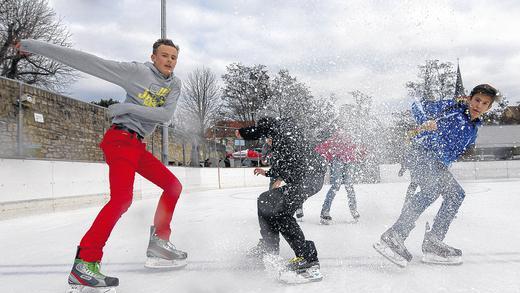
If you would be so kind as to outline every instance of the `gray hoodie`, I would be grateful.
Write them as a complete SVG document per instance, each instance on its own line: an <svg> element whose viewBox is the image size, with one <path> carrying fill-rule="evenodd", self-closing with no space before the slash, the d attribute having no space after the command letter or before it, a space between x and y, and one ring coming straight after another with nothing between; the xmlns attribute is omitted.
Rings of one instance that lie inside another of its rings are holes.
<svg viewBox="0 0 520 293"><path fill-rule="evenodd" d="M159 72L152 63L121 62L106 60L91 54L76 50L35 40L21 40L21 50L40 55L53 59L78 70L120 86L126 91L126 98L124 103L111 105L109 109L112 122L120 124L134 130L143 137L153 132L157 124L170 121L173 117L181 91L181 80L172 74L166 77Z"/></svg>

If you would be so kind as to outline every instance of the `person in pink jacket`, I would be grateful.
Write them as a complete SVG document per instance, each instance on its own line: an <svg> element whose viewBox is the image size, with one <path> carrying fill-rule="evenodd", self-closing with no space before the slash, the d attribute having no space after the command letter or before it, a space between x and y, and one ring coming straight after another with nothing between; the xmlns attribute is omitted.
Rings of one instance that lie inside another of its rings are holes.
<svg viewBox="0 0 520 293"><path fill-rule="evenodd" d="M316 151L320 154L330 163L331 169L331 186L324 201L321 212L321 224L332 224L332 218L330 215L330 208L337 192L343 184L347 193L349 204L349 208L352 216L356 222L360 216L357 210L356 195L353 186L353 180L358 164L366 159L367 152L367 148L361 144L356 144L348 133L340 129L328 139L316 147Z"/></svg>

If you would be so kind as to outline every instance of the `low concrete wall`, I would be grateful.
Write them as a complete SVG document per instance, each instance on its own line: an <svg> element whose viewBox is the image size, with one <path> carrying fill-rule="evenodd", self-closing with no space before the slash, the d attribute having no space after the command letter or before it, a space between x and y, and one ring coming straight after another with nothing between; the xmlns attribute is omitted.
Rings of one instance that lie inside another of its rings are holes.
<svg viewBox="0 0 520 293"><path fill-rule="evenodd" d="M33 160L5 159L0 159L0 219L10 218L30 214L56 211L102 204L108 200L109 189L108 176L108 166L104 163L69 162ZM268 187L269 179L259 176L253 176L253 168L202 168L168 167L177 177L183 185L183 192L224 188L264 186ZM134 185L134 199L159 196L162 190L136 173Z"/></svg>
<svg viewBox="0 0 520 293"><path fill-rule="evenodd" d="M450 168L450 170L458 180L469 180L492 179L520 178L520 160L516 160L514 161L490 161L468 162L455 162ZM380 165L381 182L400 182L409 181L410 177L408 171L401 177L396 176L401 166L397 164L391 165Z"/></svg>
<svg viewBox="0 0 520 293"><path fill-rule="evenodd" d="M108 166L103 163L94 163L7 159L0 159L0 219L10 218L30 214L56 211L102 204L108 200L109 189L108 178ZM202 168L168 167L182 182L184 192L215 189L263 186L268 187L268 178L253 175L253 168ZM451 170L458 179L465 180L512 178L520 178L520 161L494 161L492 162L461 162L453 164ZM139 175L136 175L134 187L134 199L158 196L162 192L159 188ZM400 165L380 165L381 182L402 182L410 180L408 172L402 177L397 176Z"/></svg>

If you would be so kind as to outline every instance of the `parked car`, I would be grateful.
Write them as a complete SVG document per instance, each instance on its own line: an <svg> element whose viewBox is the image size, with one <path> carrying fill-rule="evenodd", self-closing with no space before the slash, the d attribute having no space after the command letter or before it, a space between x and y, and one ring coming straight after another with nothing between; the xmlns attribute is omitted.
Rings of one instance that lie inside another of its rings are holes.
<svg viewBox="0 0 520 293"><path fill-rule="evenodd" d="M261 158L261 153L262 149L260 148L256 148L252 149L246 149L232 153L231 157L236 160L240 160L241 161L243 166L258 166L259 162Z"/></svg>

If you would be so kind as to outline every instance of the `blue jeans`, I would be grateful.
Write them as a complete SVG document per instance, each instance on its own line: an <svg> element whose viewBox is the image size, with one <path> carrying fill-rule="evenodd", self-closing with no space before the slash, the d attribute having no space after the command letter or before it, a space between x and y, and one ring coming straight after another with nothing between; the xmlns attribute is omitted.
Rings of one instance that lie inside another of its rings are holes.
<svg viewBox="0 0 520 293"><path fill-rule="evenodd" d="M463 189L453 176L446 166L435 158L435 155L421 147L417 146L410 149L406 162L411 174L412 179L420 188L419 192L411 194L403 206L400 216L392 227L404 240L408 237L411 231L415 227L415 223L422 213L436 200L442 195L443 201L434 221L431 231L439 240L443 240L465 197L465 193Z"/></svg>
<svg viewBox="0 0 520 293"><path fill-rule="evenodd" d="M340 188L342 184L346 187L345 188L349 202L349 207L351 211L357 210L356 196L353 185L353 177L355 169L355 165L351 163L344 163L337 159L334 159L331 163L331 187L326 195L326 197L322 207L322 213L326 211L329 212L333 201L337 192Z"/></svg>

